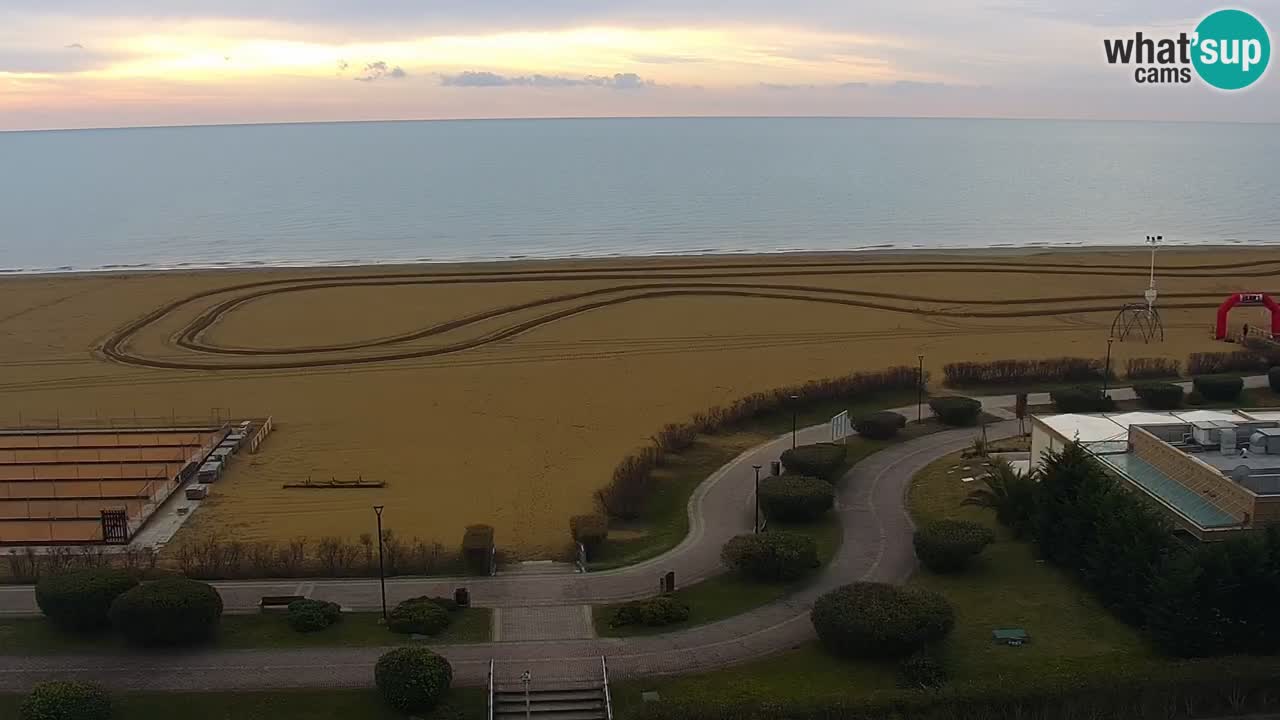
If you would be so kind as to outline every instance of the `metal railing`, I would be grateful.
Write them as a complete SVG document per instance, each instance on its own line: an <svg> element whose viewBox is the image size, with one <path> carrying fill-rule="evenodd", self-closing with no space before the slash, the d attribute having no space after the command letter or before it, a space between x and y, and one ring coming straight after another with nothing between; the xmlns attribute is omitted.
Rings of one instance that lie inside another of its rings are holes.
<svg viewBox="0 0 1280 720"><path fill-rule="evenodd" d="M489 665L487 687L488 685L487 706L487 716L488 720L494 720L495 710L495 661L491 659Z"/></svg>
<svg viewBox="0 0 1280 720"><path fill-rule="evenodd" d="M601 663L606 716L606 720L613 720L613 715L611 701L611 695L609 687L607 664L605 655L600 656Z"/></svg>
<svg viewBox="0 0 1280 720"><path fill-rule="evenodd" d="M576 544L576 556L575 563L577 572L582 573L587 572L587 556L585 546L580 542Z"/></svg>

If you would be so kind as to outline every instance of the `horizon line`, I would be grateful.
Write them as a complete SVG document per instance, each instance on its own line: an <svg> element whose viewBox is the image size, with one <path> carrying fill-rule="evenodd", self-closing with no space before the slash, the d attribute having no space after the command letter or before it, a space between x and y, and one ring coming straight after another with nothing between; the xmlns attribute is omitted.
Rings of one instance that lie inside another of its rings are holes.
<svg viewBox="0 0 1280 720"><path fill-rule="evenodd" d="M429 123L464 122L574 121L579 120L792 120L971 120L1025 122L1071 122L1240 125L1278 125L1280 120L1211 120L1062 117L1013 117L945 115L669 115L568 116L533 116L521 117L489 116L446 118L403 118L332 120L297 120L246 122L169 124L7 129L0 129L0 134L37 133L61 133L65 132L232 127L260 127L306 125Z"/></svg>

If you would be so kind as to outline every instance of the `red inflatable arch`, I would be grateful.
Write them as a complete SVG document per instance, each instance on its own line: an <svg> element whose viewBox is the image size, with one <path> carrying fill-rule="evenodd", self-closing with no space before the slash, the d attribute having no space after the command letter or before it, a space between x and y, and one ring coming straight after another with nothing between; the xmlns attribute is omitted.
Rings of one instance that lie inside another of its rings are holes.
<svg viewBox="0 0 1280 720"><path fill-rule="evenodd" d="M1233 294L1219 307L1217 314L1215 339L1225 339L1227 335L1227 320L1230 310L1238 305L1243 306L1264 306L1270 311L1271 317L1270 334L1275 335L1280 335L1280 305L1266 293L1254 292Z"/></svg>

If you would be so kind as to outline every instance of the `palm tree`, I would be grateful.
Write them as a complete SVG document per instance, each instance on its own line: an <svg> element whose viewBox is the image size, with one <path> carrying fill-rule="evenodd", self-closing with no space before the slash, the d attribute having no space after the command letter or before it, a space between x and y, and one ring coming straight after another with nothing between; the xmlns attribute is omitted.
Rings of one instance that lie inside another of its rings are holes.
<svg viewBox="0 0 1280 720"><path fill-rule="evenodd" d="M970 492L961 504L995 509L998 521L1013 531L1015 535L1021 536L1029 526L1034 501L1035 483L1034 473L1025 475L1012 467L1011 463L1003 456L995 456L990 462L988 470L978 479L984 486Z"/></svg>

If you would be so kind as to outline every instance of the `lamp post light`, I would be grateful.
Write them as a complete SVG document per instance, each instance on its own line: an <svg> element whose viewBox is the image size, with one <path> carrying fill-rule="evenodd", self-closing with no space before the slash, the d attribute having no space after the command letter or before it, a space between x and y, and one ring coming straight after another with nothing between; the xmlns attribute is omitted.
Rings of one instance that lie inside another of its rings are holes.
<svg viewBox="0 0 1280 720"><path fill-rule="evenodd" d="M797 417L799 396L795 394L789 395L792 407L792 449L795 449L797 445L796 439L797 431Z"/></svg>
<svg viewBox="0 0 1280 720"><path fill-rule="evenodd" d="M373 507L377 520L378 552L382 615L384 623L387 621L387 613L384 560L383 555L383 542L382 517L384 506L378 505Z"/></svg>
<svg viewBox="0 0 1280 720"><path fill-rule="evenodd" d="M758 464L752 466L755 472L755 486L753 526L753 533L759 533L759 520L760 516L759 503L759 477L762 466Z"/></svg>
<svg viewBox="0 0 1280 720"><path fill-rule="evenodd" d="M1110 372L1111 352L1114 339L1113 337L1109 336L1107 342L1107 350L1104 370L1103 389L1104 398L1108 396L1108 391Z"/></svg>
<svg viewBox="0 0 1280 720"><path fill-rule="evenodd" d="M917 422L922 423L922 403L924 383L923 382L923 354L918 354L917 396Z"/></svg>

